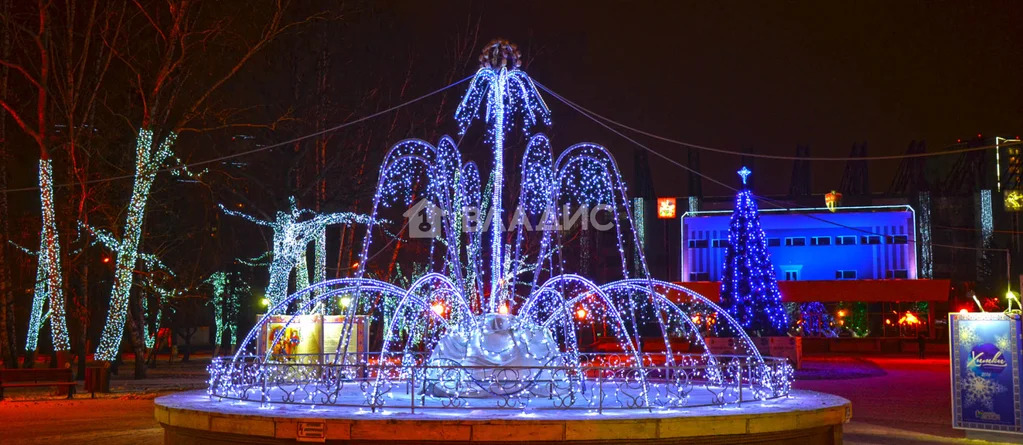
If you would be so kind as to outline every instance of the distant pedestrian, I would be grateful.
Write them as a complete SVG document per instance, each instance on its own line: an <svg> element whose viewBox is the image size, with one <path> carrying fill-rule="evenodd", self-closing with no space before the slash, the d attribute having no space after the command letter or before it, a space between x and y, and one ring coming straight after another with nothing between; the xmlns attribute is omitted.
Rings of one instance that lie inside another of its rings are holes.
<svg viewBox="0 0 1023 445"><path fill-rule="evenodd" d="M924 360L925 356L926 337L923 333L919 333L917 340L918 344L919 358Z"/></svg>

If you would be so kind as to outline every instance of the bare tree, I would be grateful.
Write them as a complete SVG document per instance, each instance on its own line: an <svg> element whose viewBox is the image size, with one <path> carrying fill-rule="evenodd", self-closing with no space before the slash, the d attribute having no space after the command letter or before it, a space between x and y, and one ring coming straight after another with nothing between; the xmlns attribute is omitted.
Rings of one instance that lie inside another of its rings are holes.
<svg viewBox="0 0 1023 445"><path fill-rule="evenodd" d="M63 292L63 277L60 266L60 247L56 221L50 141L52 127L49 121L49 82L51 74L50 33L50 3L39 0L34 16L35 26L21 27L10 16L3 18L16 32L12 33L27 40L20 47L31 48L35 70L31 73L25 64L7 60L0 60L0 64L18 73L20 78L35 94L34 106L26 106L19 112L5 97L0 99L0 104L23 132L33 140L39 149L39 185L42 220L38 256L37 284L33 302L26 348L29 353L36 351L36 344L44 303L48 306L54 351L63 352L69 349ZM31 361L26 358L26 365L31 365Z"/></svg>
<svg viewBox="0 0 1023 445"><path fill-rule="evenodd" d="M15 339L14 322L13 300L9 261L7 257L9 241L8 230L8 208L7 195L4 191L0 196L0 358L6 368L16 368L18 355ZM6 109L0 109L0 189L4 190L8 189L7 180L7 165L8 159L6 133ZM11 49L10 27L4 19L0 40L0 59L9 61ZM9 71L9 66L3 64L0 68L0 98L7 97L7 86ZM0 8L0 16L7 17L10 9L10 0L4 0Z"/></svg>
<svg viewBox="0 0 1023 445"><path fill-rule="evenodd" d="M272 5L253 4L251 12L258 17L252 20L237 11L228 14L215 8L226 6L187 0L171 0L166 10L150 10L135 1L141 20L130 27L130 42L124 51L117 51L117 56L129 73L128 80L141 107L141 115L137 117L135 150L136 158L133 191L120 235L120 249L117 255L110 308L96 354L97 359L112 361L117 355L128 312L133 271L142 237L144 217L152 186L157 175L172 158L176 137L183 132L196 132L236 125L238 111L211 104L211 98L258 53L283 34L304 24L328 18L326 13L318 13L295 20L288 20L288 2L277 0ZM132 329L131 341L138 357L144 355L144 340L138 329ZM136 364L136 378L145 373L139 359ZM263 23L258 30L247 29L253 23ZM256 34L254 38L246 39L246 33ZM260 7L270 7L268 12L260 11ZM234 20L221 18L234 16Z"/></svg>

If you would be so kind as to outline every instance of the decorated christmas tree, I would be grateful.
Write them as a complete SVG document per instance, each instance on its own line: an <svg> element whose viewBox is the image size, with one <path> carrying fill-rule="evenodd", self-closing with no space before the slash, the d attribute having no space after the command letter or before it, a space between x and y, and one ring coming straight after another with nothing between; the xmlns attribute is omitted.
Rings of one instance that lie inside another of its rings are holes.
<svg viewBox="0 0 1023 445"><path fill-rule="evenodd" d="M760 224L758 210L754 197L745 184L750 171L744 167L738 173L742 179L743 187L736 196L734 212L730 220L729 241L726 251L721 283L720 304L742 326L752 335L763 336L785 335L788 328L787 315L782 304L773 266L766 248L766 239Z"/></svg>

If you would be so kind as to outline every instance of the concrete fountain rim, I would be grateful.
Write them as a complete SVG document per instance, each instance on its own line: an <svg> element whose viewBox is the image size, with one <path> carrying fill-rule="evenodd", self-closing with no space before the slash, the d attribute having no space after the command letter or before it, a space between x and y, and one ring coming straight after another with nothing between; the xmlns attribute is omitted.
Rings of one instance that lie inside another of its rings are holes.
<svg viewBox="0 0 1023 445"><path fill-rule="evenodd" d="M541 409L522 412L515 410L425 409L414 412L381 410L375 413L367 409L331 406L273 405L262 409L259 403L212 399L203 391L192 391L162 396L155 400L155 416L170 435L213 441L218 437L234 440L246 436L272 440L296 440L301 424L317 424L323 427L326 440L387 441L391 442L436 440L493 442L531 440L554 441L630 440L634 441L683 439L717 435L749 438L753 435L784 435L828 428L839 428L851 418L851 402L838 396L806 390L793 390L788 397L764 401L745 402L741 405L711 406L647 411L643 409L607 410L600 414L586 410L563 410Z"/></svg>

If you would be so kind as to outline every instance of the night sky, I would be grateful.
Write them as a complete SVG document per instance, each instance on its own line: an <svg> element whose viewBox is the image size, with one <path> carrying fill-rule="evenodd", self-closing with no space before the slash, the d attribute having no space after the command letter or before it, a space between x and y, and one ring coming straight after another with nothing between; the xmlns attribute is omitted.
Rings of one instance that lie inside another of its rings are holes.
<svg viewBox="0 0 1023 445"><path fill-rule="evenodd" d="M528 72L541 83L600 114L679 140L722 148L766 154L794 155L796 144L810 145L813 156L846 156L854 143L867 142L870 155L902 154L911 140L926 140L930 152L977 134L1015 136L1023 131L1023 90L1020 67L1023 60L1023 4L1013 2L683 2L516 2L449 3L447 9L426 2L394 2L394 18L409 36L410 51L443 54L445 42L478 16L482 43L496 36L518 43L528 61ZM632 145L548 97L554 113L556 151L582 139L611 146L627 176L631 176ZM758 194L786 193L788 189L792 161L756 161ZM687 194L681 170L663 162L652 162L657 194ZM724 181L734 181L739 158L712 154L702 154L703 172ZM813 191L820 193L838 187L845 162L815 163ZM899 161L871 162L870 175L874 191L886 190ZM686 149L643 139L651 147L684 163ZM725 189L703 182L707 195L725 194ZM416 79L424 88L429 79Z"/></svg>

